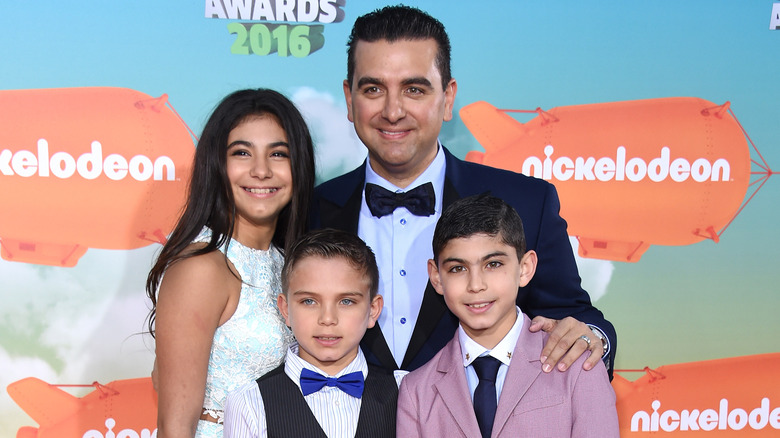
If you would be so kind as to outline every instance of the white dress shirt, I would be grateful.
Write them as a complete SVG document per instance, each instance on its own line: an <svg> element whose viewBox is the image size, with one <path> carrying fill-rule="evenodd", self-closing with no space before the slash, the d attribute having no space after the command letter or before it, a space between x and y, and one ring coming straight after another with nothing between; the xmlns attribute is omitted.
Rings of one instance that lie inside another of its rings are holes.
<svg viewBox="0 0 780 438"><path fill-rule="evenodd" d="M331 438L342 437L353 437L356 432L361 405L361 399L350 396L340 389L326 385L321 390L303 397L326 436ZM244 385L228 395L225 407L224 438L267 438L267 426L263 401L258 385L254 381ZM328 374L298 356L298 344L293 344L288 350L285 360L284 372L300 390L300 375L303 367L328 377ZM362 351L358 347L358 354L354 360L333 377L338 377L356 371L362 372L365 380L368 374L368 367Z"/></svg>
<svg viewBox="0 0 780 438"><path fill-rule="evenodd" d="M384 297L384 307L378 320L381 331L398 365L402 363L418 317L425 289L428 281L427 262L432 256L431 244L436 223L440 217L442 212L446 162L443 149L439 146L437 155L425 171L406 188L402 189L389 182L374 172L369 162L366 168L366 182L378 185L392 192L405 192L428 182L433 184L435 196L435 213L429 217L415 216L403 207L399 207L391 214L378 218L372 215L367 205L364 194L362 198L358 230L358 234L375 253L380 275L379 293Z"/></svg>
<svg viewBox="0 0 780 438"><path fill-rule="evenodd" d="M473 403L474 393L479 381L479 380L472 364L475 359L481 356L491 356L501 362L496 379L496 401L500 399L501 392L511 360L512 353L514 352L519 337L523 335L522 331L523 319L521 315L519 307L516 306L517 317L515 322L509 331L493 349L487 349L469 337L460 324L458 328L458 334L467 381Z"/></svg>

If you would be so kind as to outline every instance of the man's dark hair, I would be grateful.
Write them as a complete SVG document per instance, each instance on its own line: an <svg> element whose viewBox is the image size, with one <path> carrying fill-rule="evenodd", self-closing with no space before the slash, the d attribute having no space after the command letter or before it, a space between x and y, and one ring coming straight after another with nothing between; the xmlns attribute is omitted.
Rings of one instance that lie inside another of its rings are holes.
<svg viewBox="0 0 780 438"><path fill-rule="evenodd" d="M478 234L485 234L491 236L499 236L504 243L515 248L517 252L518 260L522 258L526 250L526 243L522 221L517 212L511 206L501 199L487 194L482 194L464 198L455 202L445 209L435 228L432 245L433 249L434 260L438 265L438 257L448 242L457 238L466 238Z"/></svg>
<svg viewBox="0 0 780 438"><path fill-rule="evenodd" d="M283 293L288 294L289 278L298 263L302 260L309 257L318 257L326 259L340 258L346 261L354 268L363 273L370 283L370 298L373 299L377 295L379 278L378 269L373 251L355 234L333 229L322 229L307 233L294 243L285 253L285 260L281 276Z"/></svg>
<svg viewBox="0 0 780 438"><path fill-rule="evenodd" d="M354 24L347 43L348 65L347 82L352 87L355 69L355 49L359 41L372 42L384 40L392 43L401 40L417 40L434 39L438 46L436 65L442 78L442 88L446 88L452 77L450 64L451 48L449 38L442 23L425 12L413 7L400 5L381 8L357 18Z"/></svg>

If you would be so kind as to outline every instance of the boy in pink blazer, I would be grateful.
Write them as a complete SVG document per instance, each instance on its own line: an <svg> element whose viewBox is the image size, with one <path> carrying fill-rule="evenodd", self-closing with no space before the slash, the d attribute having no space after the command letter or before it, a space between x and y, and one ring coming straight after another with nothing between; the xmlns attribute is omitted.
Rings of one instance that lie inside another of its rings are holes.
<svg viewBox="0 0 780 438"><path fill-rule="evenodd" d="M615 396L602 361L591 372L584 372L581 365L588 355L584 355L565 372L542 373L539 358L548 334L542 332L532 333L527 330L531 320L515 305L519 287L527 285L536 270L537 257L535 251L526 251L522 221L513 208L500 199L486 194L458 200L445 210L436 227L433 240L433 259L427 263L430 280L436 292L442 295L448 307L459 319L460 325L454 338L424 366L406 376L401 385L398 398L397 436L402 437L561 437L619 437ZM576 342L591 343L590 337L582 336Z"/></svg>

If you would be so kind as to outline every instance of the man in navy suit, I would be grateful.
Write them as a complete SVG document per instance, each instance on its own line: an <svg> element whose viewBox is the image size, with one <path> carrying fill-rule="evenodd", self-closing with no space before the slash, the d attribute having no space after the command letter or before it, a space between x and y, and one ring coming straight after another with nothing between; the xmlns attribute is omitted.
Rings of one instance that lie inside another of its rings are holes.
<svg viewBox="0 0 780 438"><path fill-rule="evenodd" d="M554 186L545 181L456 159L437 139L443 122L451 120L457 84L450 71L450 43L442 23L418 9L392 5L357 18L348 43L348 76L343 85L349 119L368 150L368 159L357 169L318 186L311 221L312 228L332 227L356 233L375 251L380 270L380 290L386 304L377 325L366 333L361 344L369 362L391 369L414 370L428 361L453 337L458 322L428 281L426 266L432 256L431 241L435 225L444 208L461 197L488 192L505 200L517 210L525 225L528 249L537 251L539 260L536 276L518 293L517 304L535 319L529 330L551 332L541 357L543 371L550 372L556 364L562 372L587 349L593 353L582 367L590 370L602 356L611 374L616 348L615 329L592 304L582 287Z"/></svg>

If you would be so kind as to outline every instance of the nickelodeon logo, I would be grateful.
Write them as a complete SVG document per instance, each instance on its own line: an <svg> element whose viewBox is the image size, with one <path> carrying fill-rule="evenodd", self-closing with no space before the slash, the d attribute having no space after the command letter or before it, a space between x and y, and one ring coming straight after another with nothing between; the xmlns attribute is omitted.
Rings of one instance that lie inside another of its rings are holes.
<svg viewBox="0 0 780 438"><path fill-rule="evenodd" d="M50 156L48 140L42 138L37 141L37 155L27 150L20 150L15 153L8 149L0 150L0 173L5 176L17 175L23 177L31 177L35 175L42 177L54 176L61 179L70 178L76 174L85 179L92 180L103 174L108 178L115 181L121 180L129 176L137 181L145 181L151 178L155 181L175 181L175 165L172 159L166 156L161 156L152 161L149 157L139 154L129 159L119 154L113 153L103 159L102 144L98 141L92 141L91 146L91 151L80 155L77 159L67 152L59 151Z"/></svg>
<svg viewBox="0 0 780 438"><path fill-rule="evenodd" d="M0 203L14 214L0 215L0 255L4 260L68 267L74 266L89 248L128 250L165 242L177 219L184 201L195 148L190 130L169 103L166 94L155 98L138 91L125 88L91 87L82 88L16 90L0 90L0 120L14 128L0 131ZM51 218L56 218L58 226L50 226Z"/></svg>
<svg viewBox="0 0 780 438"><path fill-rule="evenodd" d="M157 438L157 428L151 431L145 428L140 431L140 433L132 429L123 429L117 433L112 430L116 425L114 418L107 418L105 422L107 430L105 435L98 430L94 429L89 430L83 434L81 438Z"/></svg>
<svg viewBox="0 0 780 438"><path fill-rule="evenodd" d="M780 436L780 405L776 404L780 397L780 388L777 384L777 376L780 371L780 353L762 354L666 365L653 369L645 366L640 377L632 381L622 376L620 370L616 370L612 385L617 398L616 406L620 425L620 436L624 438L661 435L666 436L759 437Z"/></svg>
<svg viewBox="0 0 780 438"><path fill-rule="evenodd" d="M770 400L767 396L761 399L760 405L749 412L742 408L729 409L729 399L721 399L717 410L711 408L702 410L696 409L679 411L671 409L658 413L662 403L658 400L654 400L651 405L653 412L639 411L633 414L630 428L631 432L654 432L697 431L730 430L739 431L748 427L754 430L764 430L768 427L776 430L780 429L780 406L770 410Z"/></svg>
<svg viewBox="0 0 780 438"><path fill-rule="evenodd" d="M718 105L703 99L688 97L664 98L555 107L548 110L535 109L535 118L523 123L507 113L515 111L498 109L486 102L475 102L459 110L463 122L486 151L469 151L465 160L529 175L552 182L559 195L561 216L567 221L569 234L577 238L579 256L635 263L651 245L688 245L708 239L718 242L722 233L740 211L750 184L751 174L751 156L746 136L738 122L729 111L729 103Z"/></svg>
<svg viewBox="0 0 780 438"><path fill-rule="evenodd" d="M691 162L685 158L676 158L670 162L670 147L662 147L659 157L647 161L639 157L634 157L626 160L626 148L620 145L616 151L615 158L607 157L578 157L574 159L564 156L553 159L554 147L548 144L544 149L545 160L534 156L526 158L522 165L522 173L547 180L567 181L571 179L578 181L626 181L638 182L647 178L654 182L660 182L669 178L676 182L685 182L690 178L695 182L714 181L729 181L731 169L727 159L720 158L711 163L707 158L699 158Z"/></svg>

